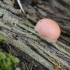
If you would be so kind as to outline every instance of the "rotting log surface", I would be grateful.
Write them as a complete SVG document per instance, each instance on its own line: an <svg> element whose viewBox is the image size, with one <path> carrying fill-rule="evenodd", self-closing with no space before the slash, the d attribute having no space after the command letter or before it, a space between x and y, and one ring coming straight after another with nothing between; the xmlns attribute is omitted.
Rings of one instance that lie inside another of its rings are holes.
<svg viewBox="0 0 70 70"><path fill-rule="evenodd" d="M10 0L5 0L3 1L4 2L0 1L0 35L4 35L4 41L9 45L15 46L14 47L16 51L17 52L21 51L19 52L25 53L38 62L42 65L46 67L47 69L52 70L70 70L70 46L69 48L70 42L70 1L68 0L51 0L45 1L47 0L41 1L39 1L37 5L32 7L32 6L28 5L30 6L26 7L24 5L25 12L27 12L27 14L24 14L20 12L20 9L17 9L13 7L14 3ZM41 37L34 31L34 26L39 19L43 18L45 17L50 18L56 21L60 25L61 29L61 35L57 42L57 44L55 44L55 43ZM22 56L24 54L17 54ZM16 50L17 48L18 50L18 51Z"/></svg>

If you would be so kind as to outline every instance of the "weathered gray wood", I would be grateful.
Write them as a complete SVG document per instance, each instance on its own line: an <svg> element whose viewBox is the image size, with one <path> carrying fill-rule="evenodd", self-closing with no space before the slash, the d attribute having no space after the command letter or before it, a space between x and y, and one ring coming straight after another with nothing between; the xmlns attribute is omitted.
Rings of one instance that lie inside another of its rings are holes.
<svg viewBox="0 0 70 70"><path fill-rule="evenodd" d="M29 13L30 9L29 11L27 11L27 9L24 10L28 12L28 13L29 14L25 14L21 13L19 9L15 9L13 6L13 2L10 0L4 0L4 2L0 1L0 29L1 27L0 31L0 35L4 35L4 41L8 44L10 44L17 48L23 52L27 54L41 64L50 70L65 70L70 69L70 48L67 43L68 41L70 44L70 36L69 38L70 34L69 32L70 28L69 26L70 22L70 17L69 19L70 15L70 9L66 7L65 7L58 2L58 0L53 0L55 1L50 0L50 2L46 2L40 1L38 3L34 8L35 8L39 11L37 11L33 14L34 13ZM67 35L65 36L62 34L61 35L58 41L57 40L57 44L53 42L43 38L38 35L34 30L34 25L32 24L36 24L36 23L40 18L44 18L42 17L48 17L53 19L53 20L57 21L61 28L62 33L63 33ZM67 15L64 13L60 13L62 12L58 11L59 9L63 11L66 10L64 11L68 14ZM65 41L65 45L64 42L62 40L63 38ZM51 5L54 4L53 6ZM56 7L58 8L55 8Z"/></svg>

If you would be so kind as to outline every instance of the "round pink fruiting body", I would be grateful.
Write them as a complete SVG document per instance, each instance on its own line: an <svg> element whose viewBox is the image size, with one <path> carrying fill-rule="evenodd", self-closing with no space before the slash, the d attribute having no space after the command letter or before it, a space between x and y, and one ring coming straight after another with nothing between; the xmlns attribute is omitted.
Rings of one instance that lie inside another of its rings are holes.
<svg viewBox="0 0 70 70"><path fill-rule="evenodd" d="M53 41L56 42L59 37L61 32L60 29L59 25L53 20L51 19L46 18L39 20L36 25L34 29L36 29L34 30L38 32L40 36L44 37Z"/></svg>

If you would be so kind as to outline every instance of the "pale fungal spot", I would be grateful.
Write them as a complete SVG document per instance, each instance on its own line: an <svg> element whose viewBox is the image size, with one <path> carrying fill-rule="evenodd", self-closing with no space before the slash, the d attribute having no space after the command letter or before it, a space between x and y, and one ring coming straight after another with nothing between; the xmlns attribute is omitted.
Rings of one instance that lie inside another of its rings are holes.
<svg viewBox="0 0 70 70"><path fill-rule="evenodd" d="M59 25L54 21L51 19L46 18L39 20L36 25L34 29L35 29L35 31L39 33L39 35L53 41L56 42L59 37L61 32L60 29Z"/></svg>

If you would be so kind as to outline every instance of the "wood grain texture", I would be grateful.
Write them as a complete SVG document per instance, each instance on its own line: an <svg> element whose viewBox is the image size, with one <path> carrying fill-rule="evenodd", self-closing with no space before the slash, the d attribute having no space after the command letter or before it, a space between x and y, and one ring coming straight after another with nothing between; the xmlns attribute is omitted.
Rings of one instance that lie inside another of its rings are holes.
<svg viewBox="0 0 70 70"><path fill-rule="evenodd" d="M24 53L28 54L26 55L32 58L30 59L33 59L39 63L43 66L49 69L50 70L69 70L70 68L70 45L69 47L70 43L70 8L66 6L65 6L62 4L63 3L61 2L65 3L70 6L69 2L67 2L64 0L62 0L62 2L61 1L57 0L51 1L53 0L42 0L42 1L40 0L37 5L33 6L29 5L29 6L24 8L24 9L26 13L27 14L22 13L19 9L14 8L14 3L10 0L3 0L5 1L0 1L0 29L1 27L0 31L0 35L4 35L4 41L9 45L10 45L14 46L15 50L17 53L17 55L19 55L23 56L23 52ZM56 21L60 25L61 29L61 35L57 42L57 44L56 44L53 42L48 40L41 37L34 31L34 27L36 23L39 19L41 19L42 18L50 18ZM22 55L18 53L18 52L22 52Z"/></svg>

